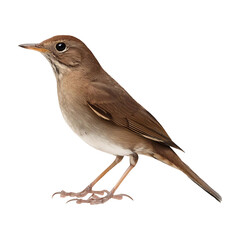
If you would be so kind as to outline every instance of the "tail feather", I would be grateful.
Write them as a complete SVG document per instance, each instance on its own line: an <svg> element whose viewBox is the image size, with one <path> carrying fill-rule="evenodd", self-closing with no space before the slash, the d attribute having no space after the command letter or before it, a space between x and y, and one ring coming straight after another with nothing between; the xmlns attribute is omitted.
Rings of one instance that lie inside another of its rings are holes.
<svg viewBox="0 0 240 240"><path fill-rule="evenodd" d="M193 171L191 170L189 166L184 163L173 150L169 147L158 144L156 148L155 147L156 153L153 154L153 157L163 162L180 170L184 173L193 181L208 193L214 197L214 198L220 202L222 201L222 197L204 181Z"/></svg>

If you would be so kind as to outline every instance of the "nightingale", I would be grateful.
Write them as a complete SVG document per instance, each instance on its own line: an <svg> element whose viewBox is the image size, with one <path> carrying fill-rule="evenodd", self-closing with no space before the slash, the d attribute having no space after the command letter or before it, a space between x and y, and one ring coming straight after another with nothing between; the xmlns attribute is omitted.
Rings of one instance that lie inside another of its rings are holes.
<svg viewBox="0 0 240 240"><path fill-rule="evenodd" d="M194 182L220 202L222 199L220 195L205 182L185 164L173 150L173 148L181 150L181 148L175 144L161 125L150 113L130 96L127 91L123 88L107 73L103 69L93 54L82 41L72 36L64 35L59 35L46 40L38 44L23 44L18 46L28 49L36 50L44 55L50 63L56 76L58 97L61 111L64 118L74 132L88 144L97 149L115 156L115 161L82 191L78 193L62 191L54 193L53 196L58 193L62 197L71 197L70 201L76 201L79 205L80 203L99 204L104 203L110 199L116 199L120 200L125 196L132 198L125 194L115 194L117 189L124 179L136 165L140 154L152 157L162 162L182 171ZM122 160L124 156L128 156L130 160L130 164L119 180L114 186L111 191L103 190L99 191L93 190L93 187L102 177ZM91 194L88 198L84 198L87 194Z"/></svg>

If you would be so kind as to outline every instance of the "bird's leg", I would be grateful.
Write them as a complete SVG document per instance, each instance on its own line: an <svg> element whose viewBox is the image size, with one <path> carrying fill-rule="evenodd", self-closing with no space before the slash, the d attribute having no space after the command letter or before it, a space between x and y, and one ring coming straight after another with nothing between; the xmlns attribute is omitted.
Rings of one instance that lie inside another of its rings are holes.
<svg viewBox="0 0 240 240"><path fill-rule="evenodd" d="M116 158L111 165L107 168L91 183L82 191L77 193L71 192L66 192L62 190L61 192L57 192L52 195L52 197L56 195L56 194L60 194L61 197L65 197L67 196L80 198L86 196L88 193L97 194L103 195L104 193L108 194L110 192L106 190L98 191L93 191L92 188L101 178L115 166L123 159L123 156L117 156Z"/></svg>
<svg viewBox="0 0 240 240"><path fill-rule="evenodd" d="M77 198L69 200L68 202L72 201L76 201L77 204L86 203L95 204L99 204L104 203L110 199L112 198L114 199L121 200L124 196L128 197L132 199L131 197L125 194L120 194L114 195L115 192L119 186L132 169L134 168L138 160L138 155L134 153L134 154L130 156L130 165L124 173L117 183L110 192L108 192L106 196L102 197L99 197L94 194L91 195L90 198L86 199L81 199Z"/></svg>

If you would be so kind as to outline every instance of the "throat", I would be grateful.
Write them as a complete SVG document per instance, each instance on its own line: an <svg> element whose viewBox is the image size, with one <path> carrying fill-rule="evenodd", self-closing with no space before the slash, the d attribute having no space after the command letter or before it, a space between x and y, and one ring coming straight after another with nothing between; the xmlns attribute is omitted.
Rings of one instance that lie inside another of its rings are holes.
<svg viewBox="0 0 240 240"><path fill-rule="evenodd" d="M57 80L57 81L61 81L62 77L63 77L64 73L68 71L68 67L62 64L57 61L50 58L47 58L51 65Z"/></svg>
<svg viewBox="0 0 240 240"><path fill-rule="evenodd" d="M56 76L59 76L60 75L60 71L58 67L53 63L51 63L51 65Z"/></svg>

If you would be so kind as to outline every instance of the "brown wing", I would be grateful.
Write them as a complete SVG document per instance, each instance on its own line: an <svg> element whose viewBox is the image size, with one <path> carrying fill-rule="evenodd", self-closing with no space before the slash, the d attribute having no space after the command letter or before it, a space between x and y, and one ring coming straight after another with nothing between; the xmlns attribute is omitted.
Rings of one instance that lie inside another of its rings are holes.
<svg viewBox="0 0 240 240"><path fill-rule="evenodd" d="M175 144L168 135L164 129L152 115L147 111L139 104L120 86L115 82L106 84L101 82L95 82L90 85L88 89L88 105L93 112L100 117L108 121L111 121L117 125L128 128L130 130L146 138L150 139L154 141L161 142L169 146L182 150L182 149Z"/></svg>

